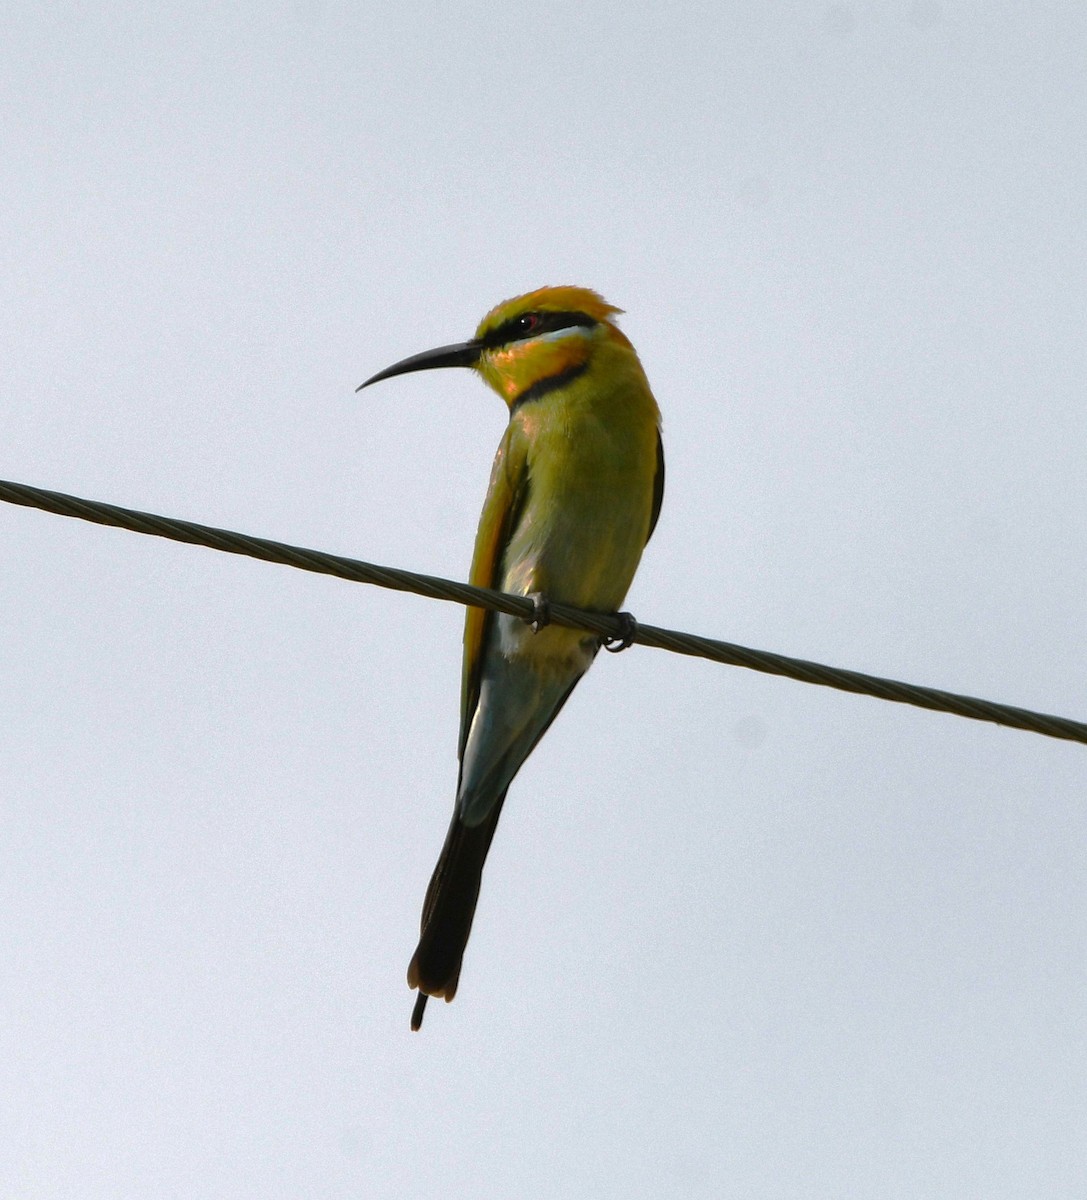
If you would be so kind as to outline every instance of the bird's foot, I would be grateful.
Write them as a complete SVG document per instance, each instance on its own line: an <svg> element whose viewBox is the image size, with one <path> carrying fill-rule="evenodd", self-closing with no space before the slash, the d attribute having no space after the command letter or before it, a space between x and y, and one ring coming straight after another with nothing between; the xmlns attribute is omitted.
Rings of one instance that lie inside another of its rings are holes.
<svg viewBox="0 0 1087 1200"><path fill-rule="evenodd" d="M538 633L551 622L550 603L547 597L542 593L530 593L527 598L531 600L533 607L533 613L531 617L525 618L526 622L532 629L534 633Z"/></svg>
<svg viewBox="0 0 1087 1200"><path fill-rule="evenodd" d="M630 647L633 643L638 631L638 623L631 612L620 612L615 615L620 624L621 632L618 637L601 637L601 644L606 651L613 653L618 653Z"/></svg>

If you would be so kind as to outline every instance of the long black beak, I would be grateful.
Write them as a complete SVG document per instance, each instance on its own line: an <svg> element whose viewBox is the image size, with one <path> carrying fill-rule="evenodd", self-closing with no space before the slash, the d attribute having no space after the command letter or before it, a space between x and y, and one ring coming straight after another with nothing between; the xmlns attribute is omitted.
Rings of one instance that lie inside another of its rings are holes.
<svg viewBox="0 0 1087 1200"><path fill-rule="evenodd" d="M445 346L423 352L404 359L370 377L355 390L358 391L370 385L397 375L423 370L451 367L472 367L478 362L482 348L480 344L474 341Z"/></svg>

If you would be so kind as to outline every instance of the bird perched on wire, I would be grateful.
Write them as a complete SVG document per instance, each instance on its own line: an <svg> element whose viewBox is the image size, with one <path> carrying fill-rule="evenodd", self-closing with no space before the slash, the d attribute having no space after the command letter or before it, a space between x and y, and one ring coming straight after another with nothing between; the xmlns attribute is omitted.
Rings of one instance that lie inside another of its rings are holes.
<svg viewBox="0 0 1087 1200"><path fill-rule="evenodd" d="M456 366L474 369L509 406L509 423L497 451L476 539L470 577L473 584L534 598L536 618L532 621L468 607L464 635L458 787L452 821L424 900L420 941L408 968L408 984L419 992L410 1023L420 1029L428 995L453 1000L477 902L483 867L510 783L594 659L601 643L598 636L546 623L548 601L612 613L621 606L660 511L665 477L659 411L633 346L614 322L619 311L590 289L549 286L499 304L483 320L471 340L411 356L372 376L360 388L407 372Z"/></svg>

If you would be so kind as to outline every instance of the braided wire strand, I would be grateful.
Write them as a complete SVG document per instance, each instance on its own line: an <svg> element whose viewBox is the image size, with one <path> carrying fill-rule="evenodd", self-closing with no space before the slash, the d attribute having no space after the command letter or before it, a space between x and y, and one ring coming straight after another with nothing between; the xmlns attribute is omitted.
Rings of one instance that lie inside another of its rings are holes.
<svg viewBox="0 0 1087 1200"><path fill-rule="evenodd" d="M548 612L552 623L594 633L606 640L629 637L633 643L858 694L1087 744L1087 723L973 697L848 670L636 622L634 629L617 615L593 612L551 601ZM392 567L387 567L209 526L142 512L0 479L0 500L57 514L315 572L464 605L482 607L527 619L535 614L531 599Z"/></svg>

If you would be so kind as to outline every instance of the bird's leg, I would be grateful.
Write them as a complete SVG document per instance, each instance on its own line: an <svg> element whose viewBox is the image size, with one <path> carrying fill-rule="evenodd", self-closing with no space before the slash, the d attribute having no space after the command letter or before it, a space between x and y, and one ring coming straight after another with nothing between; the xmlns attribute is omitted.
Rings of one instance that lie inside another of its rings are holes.
<svg viewBox="0 0 1087 1200"><path fill-rule="evenodd" d="M533 613L530 618L525 618L526 622L532 629L534 633L538 633L545 627L550 624L551 619L550 612L550 603L547 597L542 593L537 592L529 594L527 598L532 601Z"/></svg>
<svg viewBox="0 0 1087 1200"><path fill-rule="evenodd" d="M618 653L630 647L633 643L638 631L638 623L631 612L620 612L615 615L621 627L621 634L617 637L601 637L601 644L607 652Z"/></svg>

